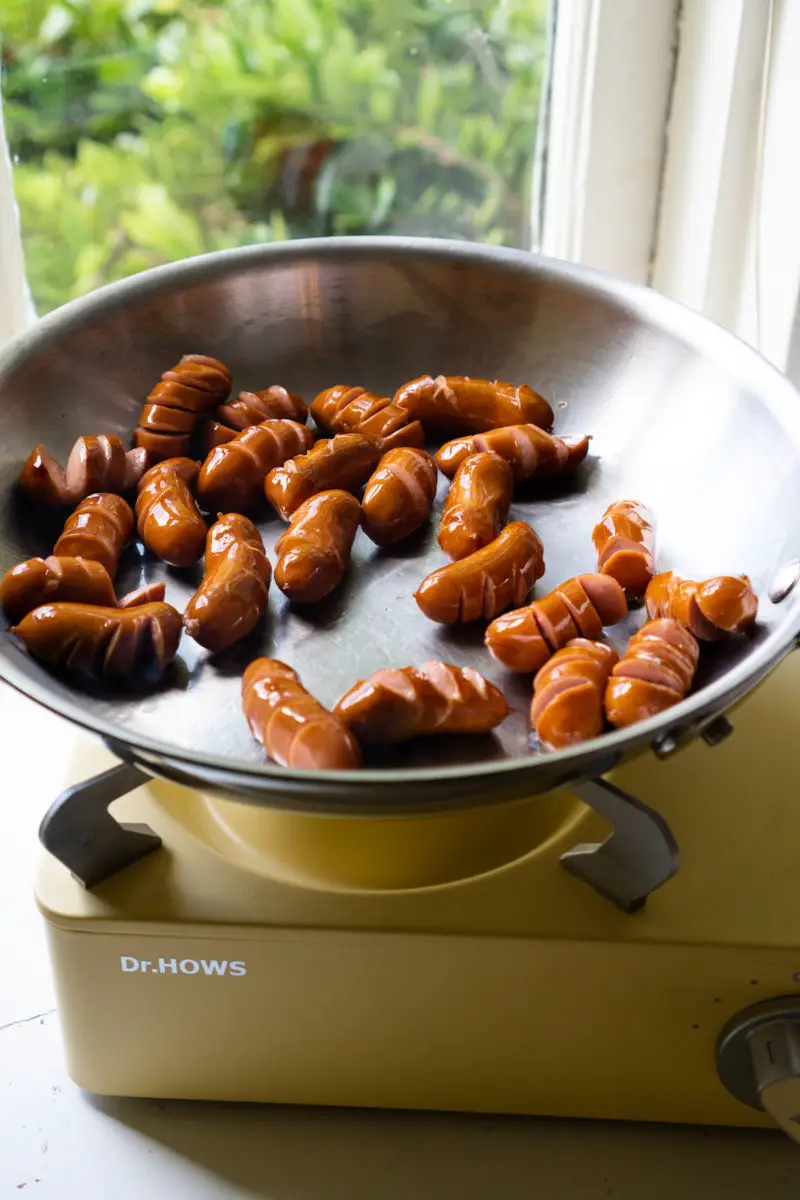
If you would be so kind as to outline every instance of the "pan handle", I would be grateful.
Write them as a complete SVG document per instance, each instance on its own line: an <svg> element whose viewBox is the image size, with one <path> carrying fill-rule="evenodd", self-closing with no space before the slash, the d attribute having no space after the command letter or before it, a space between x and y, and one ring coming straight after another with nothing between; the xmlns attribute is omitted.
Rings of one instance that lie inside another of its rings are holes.
<svg viewBox="0 0 800 1200"><path fill-rule="evenodd" d="M84 887L90 889L160 847L163 841L147 825L119 823L107 810L113 801L146 783L150 776L132 763L121 763L102 773L65 790L46 813L39 828L39 839L44 848L63 864Z"/></svg>

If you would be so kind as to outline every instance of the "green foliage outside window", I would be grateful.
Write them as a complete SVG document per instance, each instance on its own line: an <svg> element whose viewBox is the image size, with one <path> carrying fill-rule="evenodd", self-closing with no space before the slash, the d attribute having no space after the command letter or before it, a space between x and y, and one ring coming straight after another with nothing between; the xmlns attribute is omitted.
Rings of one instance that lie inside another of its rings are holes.
<svg viewBox="0 0 800 1200"><path fill-rule="evenodd" d="M211 250L292 237L373 233L456 237L509 245L529 245L530 182L541 79L547 52L548 0L60 0L0 0L5 122L14 162L28 272L40 313L105 283L158 264Z"/></svg>

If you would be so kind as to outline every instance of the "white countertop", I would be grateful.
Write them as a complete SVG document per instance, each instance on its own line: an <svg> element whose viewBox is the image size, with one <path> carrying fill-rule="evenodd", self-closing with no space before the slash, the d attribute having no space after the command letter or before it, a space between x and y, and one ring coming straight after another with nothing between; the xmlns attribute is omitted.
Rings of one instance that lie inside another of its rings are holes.
<svg viewBox="0 0 800 1200"><path fill-rule="evenodd" d="M800 1151L780 1133L548 1120L206 1104L94 1098L74 1086L64 1071L54 999L41 924L31 896L39 819L62 785L62 776L78 735L68 726L7 689L0 689L0 727L4 757L0 856L0 1200L21 1195L43 1200L129 1200L184 1196L199 1200L265 1197L274 1200L528 1200L673 1200L788 1200L800 1193Z"/></svg>

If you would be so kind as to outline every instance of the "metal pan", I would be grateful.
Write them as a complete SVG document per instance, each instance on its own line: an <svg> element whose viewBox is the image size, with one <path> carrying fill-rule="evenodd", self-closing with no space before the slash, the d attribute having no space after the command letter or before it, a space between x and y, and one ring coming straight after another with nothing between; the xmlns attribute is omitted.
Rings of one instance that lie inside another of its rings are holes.
<svg viewBox="0 0 800 1200"><path fill-rule="evenodd" d="M411 596L422 577L444 561L435 541L436 516L425 534L391 552L379 551L359 533L348 583L315 610L295 610L273 589L268 620L256 637L214 659L185 637L175 667L155 690L81 692L47 672L8 637L0 638L0 675L33 699L105 739L119 756L157 774L257 802L321 812L421 812L543 792L569 780L597 776L626 754L676 741L701 729L762 679L793 646L800 626L800 589L773 605L766 594L776 570L800 552L800 402L789 382L736 338L656 294L590 271L516 252L444 242L395 239L329 239L229 251L150 271L79 300L45 319L7 351L0 363L0 568L51 548L54 530L16 502L13 487L22 460L39 440L63 459L79 434L130 433L147 392L165 368L186 352L210 353L231 365L235 391L278 381L307 398L334 382L355 383L385 394L421 372L497 377L534 384L554 405L557 432L593 434L592 455L577 476L560 488L517 496L511 516L530 521L543 539L548 569L538 594L574 573L595 569L590 531L608 502L631 495L649 504L658 517L659 563L694 576L747 571L760 594L759 622L752 634L710 647L694 694L660 717L565 752L538 754L528 735L529 679L510 676L484 652L481 627L447 630L424 619ZM238 697L245 662L262 652L287 660L322 701L331 705L348 686L382 666L412 664L433 657L477 667L503 688L516 710L493 737L431 740L402 747L359 773L288 772L267 762L245 726ZM199 580L199 570L171 571L136 547L127 550L119 580L122 591L145 580L167 579L167 599L181 609ZM270 551L282 525L265 514L261 528ZM640 615L610 635L621 648Z"/></svg>

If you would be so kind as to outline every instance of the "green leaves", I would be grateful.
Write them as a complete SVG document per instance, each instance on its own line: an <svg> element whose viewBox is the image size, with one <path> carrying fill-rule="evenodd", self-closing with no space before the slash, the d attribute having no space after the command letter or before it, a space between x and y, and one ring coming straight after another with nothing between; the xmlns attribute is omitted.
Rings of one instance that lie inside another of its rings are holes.
<svg viewBox="0 0 800 1200"><path fill-rule="evenodd" d="M2 10L5 114L16 174L29 276L40 312L124 274L207 250L297 236L374 232L426 234L524 245L539 89L546 48L546 0L301 0L6 0Z"/></svg>

